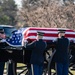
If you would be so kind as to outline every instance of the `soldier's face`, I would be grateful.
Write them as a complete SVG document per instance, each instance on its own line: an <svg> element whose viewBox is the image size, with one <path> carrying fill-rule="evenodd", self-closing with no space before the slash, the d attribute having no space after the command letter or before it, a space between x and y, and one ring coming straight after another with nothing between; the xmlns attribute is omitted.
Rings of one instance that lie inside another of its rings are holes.
<svg viewBox="0 0 75 75"><path fill-rule="evenodd" d="M65 33L59 33L58 36L60 37L65 36Z"/></svg>
<svg viewBox="0 0 75 75"><path fill-rule="evenodd" d="M42 39L43 37L44 36L37 35L38 40L39 39Z"/></svg>

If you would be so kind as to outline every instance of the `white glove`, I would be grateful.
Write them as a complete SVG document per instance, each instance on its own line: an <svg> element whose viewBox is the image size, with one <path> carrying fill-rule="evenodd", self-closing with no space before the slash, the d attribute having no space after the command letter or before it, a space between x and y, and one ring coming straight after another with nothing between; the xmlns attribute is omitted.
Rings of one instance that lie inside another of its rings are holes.
<svg viewBox="0 0 75 75"><path fill-rule="evenodd" d="M24 40L24 46L26 49L26 45L28 44L28 41L26 40Z"/></svg>

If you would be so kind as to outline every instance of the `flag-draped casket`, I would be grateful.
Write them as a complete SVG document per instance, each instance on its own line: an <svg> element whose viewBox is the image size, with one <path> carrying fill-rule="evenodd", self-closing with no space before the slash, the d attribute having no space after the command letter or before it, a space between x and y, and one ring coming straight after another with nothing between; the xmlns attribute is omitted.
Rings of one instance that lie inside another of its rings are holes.
<svg viewBox="0 0 75 75"><path fill-rule="evenodd" d="M67 31L66 32L65 35L66 33L65 37L67 37L71 42L71 40L75 42L75 32L74 31L70 29L60 28L44 28L32 27L29 27L25 28L21 28L16 31L14 31L10 38L7 38L6 41L7 44L11 46L9 47L18 48L20 47L24 48L21 46L24 46L24 42L29 41L27 42L31 41L31 42L35 40L36 40L37 32L37 31L44 32L45 33L43 39L43 40L47 42L50 41L54 41L58 36L58 31L59 29L63 29ZM24 49L26 50L21 50L17 49L16 51L16 49L11 51L14 51L10 54L11 53L7 54L9 53L5 54L4 54L4 51L3 53L4 55L1 54L2 56L0 56L4 59L8 59L7 60L10 58L11 59L16 62L20 62L29 63L31 55L31 50L28 50ZM5 57L3 56L5 55L7 55ZM10 50L9 48L8 50ZM7 57L9 58L5 58Z"/></svg>
<svg viewBox="0 0 75 75"><path fill-rule="evenodd" d="M75 43L75 32L73 30L65 28L48 28L34 27L28 27L26 28L22 28L17 31L14 32L10 38L6 40L7 43L12 46L17 47L25 45L24 44L24 42L29 41L31 41L36 40L37 32L37 31L44 32L45 33L43 39L45 41L54 41L58 36L58 30L61 29L66 30L65 34L65 38L66 36L70 41L74 41Z"/></svg>

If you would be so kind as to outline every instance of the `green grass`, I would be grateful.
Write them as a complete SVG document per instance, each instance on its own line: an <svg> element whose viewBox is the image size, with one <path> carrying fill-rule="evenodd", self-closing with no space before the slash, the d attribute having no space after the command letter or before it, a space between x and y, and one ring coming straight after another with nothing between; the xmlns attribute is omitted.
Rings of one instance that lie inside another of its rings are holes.
<svg viewBox="0 0 75 75"><path fill-rule="evenodd" d="M75 75L75 71L70 71L74 74L72 75Z"/></svg>
<svg viewBox="0 0 75 75"><path fill-rule="evenodd" d="M25 64L18 63L17 66L19 67L20 66L24 66ZM70 71L74 74L72 75L75 75L75 71Z"/></svg>
<svg viewBox="0 0 75 75"><path fill-rule="evenodd" d="M25 64L19 63L17 63L17 67L21 66L25 66Z"/></svg>
<svg viewBox="0 0 75 75"><path fill-rule="evenodd" d="M17 67L24 66L25 66L25 64L19 63L17 63ZM75 71L70 71L74 74L72 75L75 75Z"/></svg>

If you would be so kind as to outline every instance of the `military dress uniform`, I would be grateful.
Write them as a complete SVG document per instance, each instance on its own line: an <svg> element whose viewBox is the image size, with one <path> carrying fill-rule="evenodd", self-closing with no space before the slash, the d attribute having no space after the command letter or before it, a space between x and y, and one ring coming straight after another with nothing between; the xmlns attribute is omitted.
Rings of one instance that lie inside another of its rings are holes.
<svg viewBox="0 0 75 75"><path fill-rule="evenodd" d="M48 43L50 44L54 44L55 46L56 52L53 59L55 63L55 67L56 69L57 75L68 75L68 71L69 63L69 49L70 43L69 39L64 36L60 37L62 38L57 38L55 41L51 42ZM58 34L61 32L62 33L64 33L64 31L60 31Z"/></svg>
<svg viewBox="0 0 75 75"><path fill-rule="evenodd" d="M44 52L47 46L46 42L45 42L41 39L37 40L36 40L31 43L26 45L26 48L32 50L31 59L30 58L31 70L30 75L42 75L43 71L44 57Z"/></svg>
<svg viewBox="0 0 75 75"><path fill-rule="evenodd" d="M0 75L3 75L3 72L4 72L4 65L5 65L5 62L0 62ZM4 34L4 30L2 28L0 29L0 40L4 40L6 38L3 36L6 35ZM4 34L4 35L3 35ZM0 46L1 47L1 46ZM0 52L1 52L1 51Z"/></svg>
<svg viewBox="0 0 75 75"><path fill-rule="evenodd" d="M68 75L68 71L69 61L69 47L70 43L68 39L64 37L60 37L62 38L58 38L56 42L56 52L54 58L55 63L56 61L56 67L57 75Z"/></svg>

